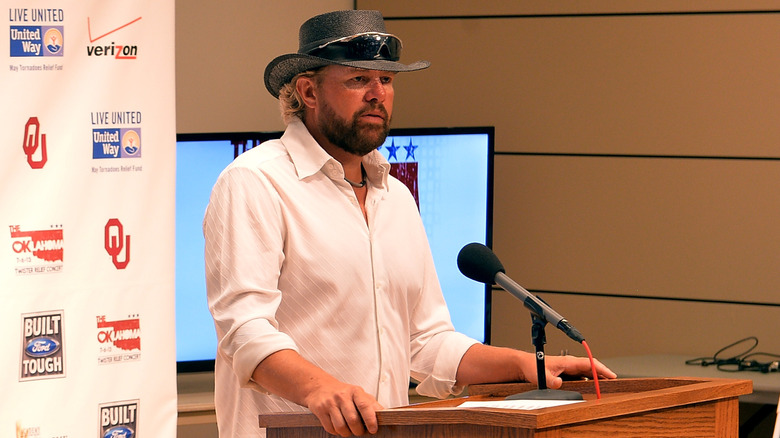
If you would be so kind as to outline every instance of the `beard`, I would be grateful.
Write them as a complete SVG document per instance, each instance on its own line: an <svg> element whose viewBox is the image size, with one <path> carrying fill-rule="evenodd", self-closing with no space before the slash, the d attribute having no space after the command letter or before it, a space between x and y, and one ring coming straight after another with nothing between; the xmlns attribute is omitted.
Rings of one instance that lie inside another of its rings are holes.
<svg viewBox="0 0 780 438"><path fill-rule="evenodd" d="M384 106L380 104L370 105L356 112L350 120L338 116L330 105L325 104L322 110L323 117L319 121L319 129L332 144L349 153L362 157L380 147L384 142L389 132L390 119ZM360 119L362 114L376 109L380 110L385 116L383 124L373 124L365 122Z"/></svg>

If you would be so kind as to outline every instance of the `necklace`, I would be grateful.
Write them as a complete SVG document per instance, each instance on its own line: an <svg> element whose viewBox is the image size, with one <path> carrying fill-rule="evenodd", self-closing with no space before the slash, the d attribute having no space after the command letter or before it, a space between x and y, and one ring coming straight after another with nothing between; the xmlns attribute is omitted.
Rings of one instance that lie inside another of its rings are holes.
<svg viewBox="0 0 780 438"><path fill-rule="evenodd" d="M352 186L356 188L361 188L365 186L367 181L366 180L366 176L365 169L361 166L362 179L361 182L357 183L350 180L345 177L344 176L344 180L350 184Z"/></svg>

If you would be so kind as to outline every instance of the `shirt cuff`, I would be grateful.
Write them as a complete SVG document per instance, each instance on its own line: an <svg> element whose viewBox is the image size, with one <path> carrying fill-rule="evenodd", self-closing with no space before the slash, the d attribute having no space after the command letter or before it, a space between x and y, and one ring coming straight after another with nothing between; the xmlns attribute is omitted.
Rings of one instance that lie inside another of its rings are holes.
<svg viewBox="0 0 780 438"><path fill-rule="evenodd" d="M267 392L251 378L258 364L273 353L283 350L292 350L298 352L297 346L290 337L283 333L279 332L269 334L265 334L252 341L247 342L237 349L233 357L233 370L237 377L241 387L247 387Z"/></svg>
<svg viewBox="0 0 780 438"><path fill-rule="evenodd" d="M449 332L446 339L442 342L442 347L437 354L432 373L422 381L418 385L416 389L418 394L425 396L440 398L444 398L450 395L455 395L459 394L464 390L464 386L455 386L456 381L457 371L463 356L469 348L479 342L463 334L456 332Z"/></svg>

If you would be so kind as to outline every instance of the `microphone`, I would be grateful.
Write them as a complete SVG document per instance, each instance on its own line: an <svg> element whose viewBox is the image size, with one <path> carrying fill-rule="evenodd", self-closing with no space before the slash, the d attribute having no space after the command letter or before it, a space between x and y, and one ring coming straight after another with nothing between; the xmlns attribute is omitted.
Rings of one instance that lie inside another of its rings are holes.
<svg viewBox="0 0 780 438"><path fill-rule="evenodd" d="M457 259L457 265L462 274L473 280L488 284L497 284L523 302L525 306L537 317L555 326L576 342L582 343L584 338L577 329L572 326L568 321L555 311L541 299L533 295L506 275L504 267L495 254L487 246L477 243L469 243L460 250Z"/></svg>

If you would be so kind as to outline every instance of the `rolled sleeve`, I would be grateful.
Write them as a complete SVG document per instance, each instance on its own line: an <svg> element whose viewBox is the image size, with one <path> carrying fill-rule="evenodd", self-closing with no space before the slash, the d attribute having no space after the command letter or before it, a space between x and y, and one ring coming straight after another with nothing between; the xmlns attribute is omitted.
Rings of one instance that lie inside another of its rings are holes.
<svg viewBox="0 0 780 438"><path fill-rule="evenodd" d="M439 398L460 394L465 387L456 386L456 380L458 368L463 357L466 352L470 347L479 342L463 334L454 331L452 332L442 333L438 335L440 344L433 361L433 367L430 373L422 379L417 387L417 392L421 395Z"/></svg>
<svg viewBox="0 0 780 438"><path fill-rule="evenodd" d="M264 212L272 217L279 215L278 201L260 173L247 168L232 166L223 173L212 191L211 201L204 218L205 254L208 304L214 320L219 341L219 357L232 368L241 387L258 387L250 380L256 366L269 355L277 351L288 349L297 351L297 347L290 336L277 330L276 313L282 296L277 284L283 258L281 237L283 233L278 221L259 216L257 212Z"/></svg>
<svg viewBox="0 0 780 438"><path fill-rule="evenodd" d="M292 350L298 352L298 348L292 339L287 335L277 331L269 330L265 327L259 327L266 325L265 321L259 320L247 323L241 329L237 331L236 336L241 337L241 332L245 331L249 333L263 333L263 335L257 335L244 341L235 342L240 345L233 355L233 370L237 377L242 387L252 387L266 393L265 389L252 380L252 376L258 364L272 354L282 350Z"/></svg>

